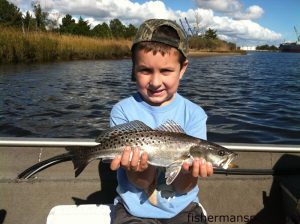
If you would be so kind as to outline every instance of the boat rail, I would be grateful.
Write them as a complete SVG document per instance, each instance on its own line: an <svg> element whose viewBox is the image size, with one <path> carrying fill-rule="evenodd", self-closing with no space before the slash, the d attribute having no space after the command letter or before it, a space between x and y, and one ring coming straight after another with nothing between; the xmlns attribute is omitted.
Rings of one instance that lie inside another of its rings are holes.
<svg viewBox="0 0 300 224"><path fill-rule="evenodd" d="M95 146L99 144L94 139L82 138L35 138L13 137L0 137L0 146L13 147L55 147L78 146ZM300 145L294 145L272 144L263 144L241 143L217 143L223 146L234 151L247 152L269 152L292 153L300 153Z"/></svg>

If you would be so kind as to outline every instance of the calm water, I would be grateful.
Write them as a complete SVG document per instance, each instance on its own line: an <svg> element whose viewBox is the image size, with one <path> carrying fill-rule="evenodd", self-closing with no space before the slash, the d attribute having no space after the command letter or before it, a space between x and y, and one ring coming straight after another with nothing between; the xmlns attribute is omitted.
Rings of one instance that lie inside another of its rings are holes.
<svg viewBox="0 0 300 224"><path fill-rule="evenodd" d="M250 53L245 56L230 56L199 58L191 58L189 68L181 84L179 92L183 95L204 108L209 116L208 123L208 137L210 141L227 142L272 143L289 144L300 144L300 54L270 53ZM121 99L126 97L136 90L134 83L130 82L131 60L119 60L117 61L77 61L51 64L31 65L0 65L0 136L22 137L81 137L94 138L102 130L108 127L109 114L113 105Z"/></svg>

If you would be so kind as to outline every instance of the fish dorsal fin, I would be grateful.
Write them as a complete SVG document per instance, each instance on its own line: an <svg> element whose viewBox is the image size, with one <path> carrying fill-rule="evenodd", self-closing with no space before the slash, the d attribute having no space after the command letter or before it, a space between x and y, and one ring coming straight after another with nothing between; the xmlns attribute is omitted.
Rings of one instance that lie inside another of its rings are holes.
<svg viewBox="0 0 300 224"><path fill-rule="evenodd" d="M185 132L181 126L174 121L170 120L168 120L163 124L161 125L157 128L155 130L163 131L168 132L185 133Z"/></svg>
<svg viewBox="0 0 300 224"><path fill-rule="evenodd" d="M110 138L118 136L122 134L135 132L144 131L150 131L154 130L152 129L148 126L142 122L137 120L135 120L124 124L118 125L117 125L102 132L100 134L96 139L95 141L98 142L100 142L105 139L110 139Z"/></svg>

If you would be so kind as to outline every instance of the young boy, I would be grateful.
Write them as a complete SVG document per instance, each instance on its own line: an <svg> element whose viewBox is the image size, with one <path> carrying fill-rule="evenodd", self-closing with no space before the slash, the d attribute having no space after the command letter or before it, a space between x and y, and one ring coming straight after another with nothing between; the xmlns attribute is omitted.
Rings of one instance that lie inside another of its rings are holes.
<svg viewBox="0 0 300 224"><path fill-rule="evenodd" d="M169 20L153 19L146 21L140 26L132 46L132 59L133 63L132 78L137 83L137 93L121 101L114 106L111 112L110 125L114 126L136 120L140 120L152 128L156 128L168 120L174 121L180 125L188 135L206 139L206 123L207 117L203 109L178 94L177 90L180 82L188 65L187 55L188 51L188 43L184 32L179 25ZM117 156L111 163L111 170L117 170L118 185L117 190L119 195L116 199L115 219L113 223L191 223L195 220L199 223L199 219L205 223L205 218L199 205L197 180L199 176L204 177L212 175L213 171L212 165L201 158L196 158L191 166L187 164L183 164L181 172L171 185L166 185L163 171L147 163L147 154L143 153L140 158L140 148L133 149L126 147L122 155ZM133 150L132 158L129 157ZM197 220L191 216L198 217Z"/></svg>

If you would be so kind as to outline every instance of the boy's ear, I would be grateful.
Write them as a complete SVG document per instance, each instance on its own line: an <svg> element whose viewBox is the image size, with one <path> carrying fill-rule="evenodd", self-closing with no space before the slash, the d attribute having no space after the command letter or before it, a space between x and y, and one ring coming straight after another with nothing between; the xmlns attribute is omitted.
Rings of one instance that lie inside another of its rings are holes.
<svg viewBox="0 0 300 224"><path fill-rule="evenodd" d="M180 78L181 80L187 68L188 64L188 60L186 59L184 63L182 65L180 72Z"/></svg>

